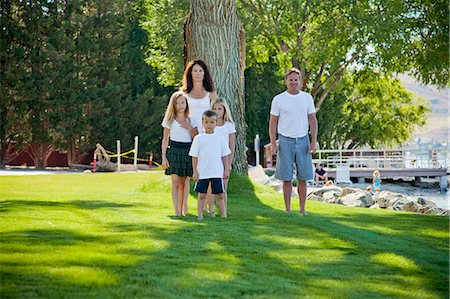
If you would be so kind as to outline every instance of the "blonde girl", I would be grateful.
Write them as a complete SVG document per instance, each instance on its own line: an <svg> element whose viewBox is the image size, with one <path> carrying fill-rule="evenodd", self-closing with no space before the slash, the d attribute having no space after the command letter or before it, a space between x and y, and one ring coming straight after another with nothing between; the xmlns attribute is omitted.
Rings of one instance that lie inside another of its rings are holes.
<svg viewBox="0 0 450 299"><path fill-rule="evenodd" d="M380 191L381 185L381 181L380 172L377 170L376 169L373 173L373 190L376 194L377 193Z"/></svg>
<svg viewBox="0 0 450 299"><path fill-rule="evenodd" d="M189 114L189 105L184 93L179 91L172 94L162 123L164 129L161 150L162 148L162 165L165 170L165 174L171 176L172 180L172 199L176 216L185 215L188 213L187 199L189 190L189 179L192 175L193 171L192 166L192 159L188 155L193 137L198 134L196 122L190 119Z"/></svg>
<svg viewBox="0 0 450 299"><path fill-rule="evenodd" d="M231 113L231 111L227 103L223 100L219 98L211 100L211 108L217 115L217 125L214 130L214 133L220 135L226 142L231 152L227 157L228 169L232 170L231 169L232 161L234 156L235 148L235 138L236 130ZM228 178L224 180L224 190L223 199L225 210L227 210L227 187L229 179ZM212 198L209 205L210 210L209 211L211 214L214 210L214 197L210 197Z"/></svg>

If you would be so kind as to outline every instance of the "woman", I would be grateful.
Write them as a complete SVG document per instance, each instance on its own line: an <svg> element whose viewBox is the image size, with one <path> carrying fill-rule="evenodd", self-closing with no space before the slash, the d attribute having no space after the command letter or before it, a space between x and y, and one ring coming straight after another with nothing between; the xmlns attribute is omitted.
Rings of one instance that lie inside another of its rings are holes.
<svg viewBox="0 0 450 299"><path fill-rule="evenodd" d="M196 123L199 125L198 130L200 134L202 131L201 119L203 112L210 109L210 102L218 96L215 93L212 79L207 66L202 60L194 60L189 62L185 69L183 77L183 85L181 89L186 95L190 109L191 118L195 119Z"/></svg>
<svg viewBox="0 0 450 299"><path fill-rule="evenodd" d="M202 119L202 113L210 109L210 105L211 101L217 98L211 76L207 66L205 62L201 60L192 60L186 66L183 77L183 85L181 89L185 94L190 108L190 116L198 126L197 128L199 133L203 132ZM212 198L212 194L210 188L208 191L205 202L205 208L209 211L213 210L213 207L207 207ZM187 186L187 193L189 190L189 178L186 178L185 186ZM210 211L211 216L215 214ZM187 205L184 209L187 210Z"/></svg>

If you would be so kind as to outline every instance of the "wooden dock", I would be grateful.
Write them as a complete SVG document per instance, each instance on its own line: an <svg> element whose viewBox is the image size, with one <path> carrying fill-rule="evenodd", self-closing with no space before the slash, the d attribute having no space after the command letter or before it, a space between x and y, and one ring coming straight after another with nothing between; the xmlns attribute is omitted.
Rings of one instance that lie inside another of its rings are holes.
<svg viewBox="0 0 450 299"><path fill-rule="evenodd" d="M410 177L414 178L417 177L438 177L447 176L447 169L443 168L381 168L355 168L349 167L350 177L363 178L372 178L373 171L379 170L382 178L387 178ZM324 168L327 172L329 177L336 178L336 168Z"/></svg>

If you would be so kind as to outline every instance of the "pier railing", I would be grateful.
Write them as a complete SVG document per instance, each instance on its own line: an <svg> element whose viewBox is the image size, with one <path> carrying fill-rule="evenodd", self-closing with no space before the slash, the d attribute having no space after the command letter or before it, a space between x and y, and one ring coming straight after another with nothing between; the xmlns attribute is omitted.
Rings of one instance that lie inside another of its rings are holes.
<svg viewBox="0 0 450 299"><path fill-rule="evenodd" d="M314 156L313 163L321 162L326 168L335 168L339 166L346 165L355 168L378 168L382 169L389 168L448 168L448 150L444 149L431 150L407 149L373 149L357 150L318 150Z"/></svg>

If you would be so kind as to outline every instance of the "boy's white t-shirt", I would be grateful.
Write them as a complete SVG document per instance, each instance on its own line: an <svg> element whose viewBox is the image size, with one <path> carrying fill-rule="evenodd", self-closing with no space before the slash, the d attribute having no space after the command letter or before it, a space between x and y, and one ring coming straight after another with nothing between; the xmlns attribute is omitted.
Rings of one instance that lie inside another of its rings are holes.
<svg viewBox="0 0 450 299"><path fill-rule="evenodd" d="M278 133L286 137L297 138L302 137L308 134L309 126L308 115L316 112L315 110L314 101L311 95L302 91L295 95L290 94L286 91L275 96L272 102L270 114L274 115L279 117L277 129Z"/></svg>
<svg viewBox="0 0 450 299"><path fill-rule="evenodd" d="M190 150L189 155L198 158L197 171L198 171L199 179L222 178L223 177L224 167L222 158L230 154L231 152L224 139L219 134L215 133L210 134L202 133L194 137Z"/></svg>
<svg viewBox="0 0 450 299"><path fill-rule="evenodd" d="M189 131L185 128L181 127L180 123L179 123L174 119L171 125L165 120L163 120L162 125L164 128L168 128L170 131L170 135L169 133L170 140L179 142L183 142L188 143L192 141L192 137ZM190 122L192 127L196 128L197 124L195 119L189 119Z"/></svg>
<svg viewBox="0 0 450 299"><path fill-rule="evenodd" d="M214 132L215 133L219 135L226 140L226 144L229 148L229 135L236 132L235 124L231 122L228 121L224 123L224 125L215 127Z"/></svg>

